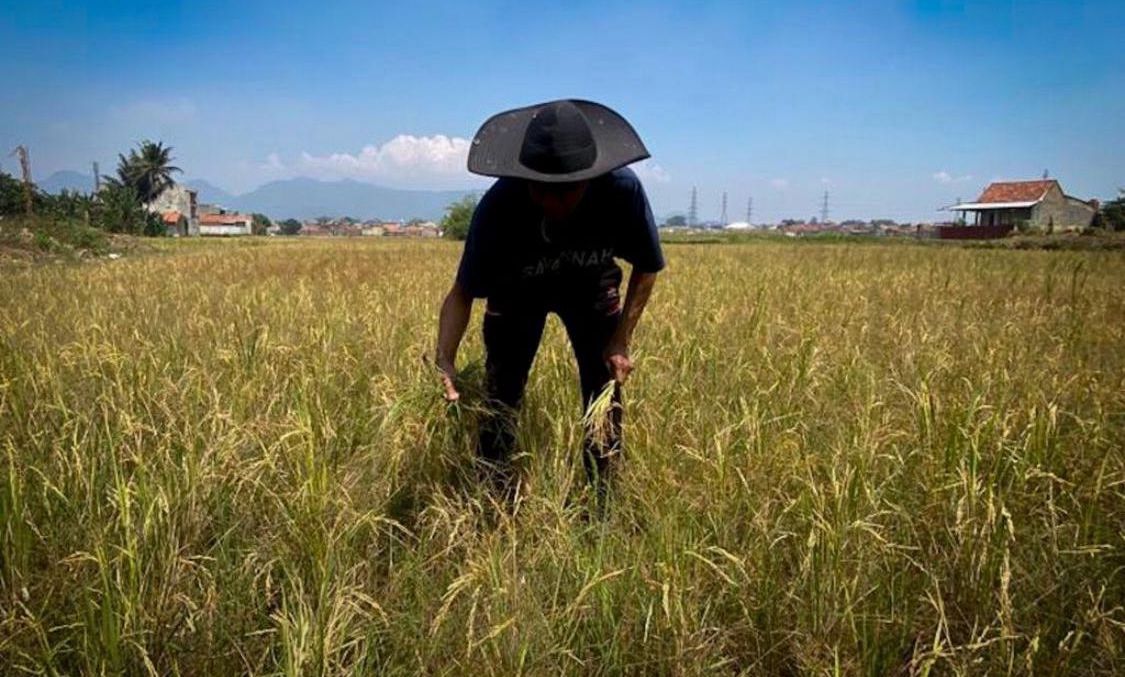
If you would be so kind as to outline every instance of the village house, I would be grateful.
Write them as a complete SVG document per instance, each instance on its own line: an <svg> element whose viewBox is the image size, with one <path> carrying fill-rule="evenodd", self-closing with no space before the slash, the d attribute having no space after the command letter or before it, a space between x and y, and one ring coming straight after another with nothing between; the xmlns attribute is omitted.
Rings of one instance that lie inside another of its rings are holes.
<svg viewBox="0 0 1125 677"><path fill-rule="evenodd" d="M333 224L333 234L339 236L352 237L361 236L363 228L359 223L348 221L341 221Z"/></svg>
<svg viewBox="0 0 1125 677"><path fill-rule="evenodd" d="M318 219L304 221L298 235L303 236L324 236L347 237L360 236L364 234L364 226L357 221L346 217L330 219L322 217Z"/></svg>
<svg viewBox="0 0 1125 677"><path fill-rule="evenodd" d="M188 235L190 230L189 221L186 215L176 210L170 210L161 213L161 218L168 235L176 237Z"/></svg>
<svg viewBox="0 0 1125 677"><path fill-rule="evenodd" d="M174 184L167 188L154 200L145 206L149 212L160 214L170 236L192 236L200 234L200 216L197 191L178 184Z"/></svg>
<svg viewBox="0 0 1125 677"><path fill-rule="evenodd" d="M404 228L404 235L412 237L434 238L439 237L441 233L437 224L431 221L419 221L407 224Z"/></svg>
<svg viewBox="0 0 1125 677"><path fill-rule="evenodd" d="M847 231L841 226L831 222L818 223L814 222L795 222L791 223L784 223L778 227L779 231L791 237L800 236L817 235L825 233L842 233Z"/></svg>
<svg viewBox="0 0 1125 677"><path fill-rule="evenodd" d="M251 235L253 219L250 215L235 213L224 213L220 214L205 214L200 217L199 234L203 236L228 236Z"/></svg>
<svg viewBox="0 0 1125 677"><path fill-rule="evenodd" d="M1065 194L1057 180L1044 179L1027 181L993 182L982 193L975 202L955 204L949 210L972 215L972 221L964 226L945 226L940 229L940 237L948 239L1002 237L1018 226L1048 232L1064 230L1080 230L1090 225L1099 207L1097 200L1085 201Z"/></svg>

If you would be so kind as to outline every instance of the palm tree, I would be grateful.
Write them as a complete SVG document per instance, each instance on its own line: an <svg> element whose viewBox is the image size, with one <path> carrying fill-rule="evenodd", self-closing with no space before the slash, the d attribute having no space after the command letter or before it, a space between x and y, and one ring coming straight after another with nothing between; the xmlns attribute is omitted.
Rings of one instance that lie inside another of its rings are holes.
<svg viewBox="0 0 1125 677"><path fill-rule="evenodd" d="M118 178L123 185L131 186L143 204L152 203L164 190L175 184L171 174L183 172L180 168L170 165L172 147L164 147L161 141L156 143L146 140L139 145L139 149L130 150L128 157L119 154L119 161L117 169Z"/></svg>

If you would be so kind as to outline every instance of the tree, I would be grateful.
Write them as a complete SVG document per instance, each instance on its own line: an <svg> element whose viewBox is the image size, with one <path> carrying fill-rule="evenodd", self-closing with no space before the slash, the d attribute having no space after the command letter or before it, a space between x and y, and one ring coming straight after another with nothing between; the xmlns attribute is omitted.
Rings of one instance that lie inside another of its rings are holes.
<svg viewBox="0 0 1125 677"><path fill-rule="evenodd" d="M133 189L139 201L143 204L149 204L174 183L171 174L183 172L180 168L170 165L172 148L163 146L162 142L154 143L145 139L137 149L130 150L128 157L120 154L117 170L117 179L123 184Z"/></svg>
<svg viewBox="0 0 1125 677"><path fill-rule="evenodd" d="M99 193L92 221L93 225L108 232L117 233L163 235L163 224L158 215L147 212L140 202L134 189L117 179L108 177Z"/></svg>
<svg viewBox="0 0 1125 677"><path fill-rule="evenodd" d="M280 222L280 227L282 235L294 235L298 234L302 227L301 222L292 218L290 218Z"/></svg>
<svg viewBox="0 0 1125 677"><path fill-rule="evenodd" d="M15 214L22 214L26 212L24 187L21 181L0 171L0 215ZM40 196L36 190L32 201Z"/></svg>
<svg viewBox="0 0 1125 677"><path fill-rule="evenodd" d="M681 215L675 215L670 217L666 220L664 225L667 227L685 227L687 224L685 216Z"/></svg>
<svg viewBox="0 0 1125 677"><path fill-rule="evenodd" d="M448 206L440 224L444 238L459 240L466 240L469 228L477 203L477 197L473 195L466 195Z"/></svg>
<svg viewBox="0 0 1125 677"><path fill-rule="evenodd" d="M80 219L88 221L92 218L95 202L91 196L83 193L64 189L57 195L44 194L42 202L46 212L56 217L64 219Z"/></svg>
<svg viewBox="0 0 1125 677"><path fill-rule="evenodd" d="M259 213L252 213L252 234L257 235L265 235L267 231L273 224L269 218L263 214Z"/></svg>
<svg viewBox="0 0 1125 677"><path fill-rule="evenodd" d="M1116 199L1105 203L1101 208L1098 219L1105 228L1116 231L1125 231L1125 188L1120 188Z"/></svg>

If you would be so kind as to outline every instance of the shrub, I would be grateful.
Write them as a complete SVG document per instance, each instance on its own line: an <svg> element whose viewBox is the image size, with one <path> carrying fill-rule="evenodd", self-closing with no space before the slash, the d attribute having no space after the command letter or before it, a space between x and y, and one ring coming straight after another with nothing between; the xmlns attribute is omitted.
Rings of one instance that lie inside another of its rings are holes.
<svg viewBox="0 0 1125 677"><path fill-rule="evenodd" d="M69 253L76 250L103 253L108 250L108 240L103 232L84 223L82 219L74 218L65 218L47 214L29 217L22 215L7 216L0 221L0 241L20 249L33 249L45 252L58 253Z"/></svg>
<svg viewBox="0 0 1125 677"><path fill-rule="evenodd" d="M25 190L21 181L10 175L0 171L0 216L22 214L26 213ZM33 186L32 193L32 205L34 210L38 211L43 204L44 196L40 191Z"/></svg>
<svg viewBox="0 0 1125 677"><path fill-rule="evenodd" d="M1118 198L1114 200L1106 202L1096 216L1096 219L1099 225L1107 229L1117 231L1125 231L1125 189L1120 189Z"/></svg>

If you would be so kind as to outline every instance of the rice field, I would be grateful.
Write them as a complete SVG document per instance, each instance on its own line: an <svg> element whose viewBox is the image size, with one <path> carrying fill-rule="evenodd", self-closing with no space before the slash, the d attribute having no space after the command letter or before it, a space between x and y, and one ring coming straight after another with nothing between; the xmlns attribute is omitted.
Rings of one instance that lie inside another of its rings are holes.
<svg viewBox="0 0 1125 677"><path fill-rule="evenodd" d="M667 246L668 264L634 340L635 372L625 388L626 460L604 517L585 509L580 453L582 428L576 373L562 327L552 318L531 377L519 432L526 491L513 514L497 508L471 470L483 364L479 306L461 351L463 402L449 406L422 355L433 350L437 311L460 254L454 242L348 241L169 243L157 254L92 263L0 269L0 672L7 674L386 674L1122 674L1125 662L1125 257L1119 253L982 250L937 246L782 242Z"/></svg>

